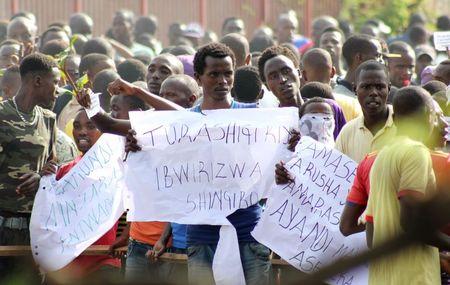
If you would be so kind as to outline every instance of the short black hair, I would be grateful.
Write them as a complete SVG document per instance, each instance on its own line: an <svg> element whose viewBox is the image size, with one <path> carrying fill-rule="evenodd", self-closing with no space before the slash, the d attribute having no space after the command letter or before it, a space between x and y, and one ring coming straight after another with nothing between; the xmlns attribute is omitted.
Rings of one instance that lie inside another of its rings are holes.
<svg viewBox="0 0 450 285"><path fill-rule="evenodd" d="M199 75L203 75L206 64L205 58L208 56L215 58L220 58L231 57L233 66L233 69L236 63L234 54L230 48L225 45L221 43L210 43L199 48L194 57L193 66L195 70L193 71Z"/></svg>
<svg viewBox="0 0 450 285"><path fill-rule="evenodd" d="M344 41L345 39L345 35L344 33L340 28L336 27L329 27L325 29L322 33L323 36L324 33L333 32L337 32L341 34Z"/></svg>
<svg viewBox="0 0 450 285"><path fill-rule="evenodd" d="M373 44L374 45L372 41L377 39L371 36L367 35L354 35L350 37L344 42L342 49L342 53L344 58L346 62L349 66L353 64L353 59L356 54L361 53L366 54L370 52L373 48Z"/></svg>
<svg viewBox="0 0 450 285"><path fill-rule="evenodd" d="M391 43L390 43L388 47L390 53L395 53L402 54L410 52L414 52L413 48L408 44L402 41L395 41Z"/></svg>
<svg viewBox="0 0 450 285"><path fill-rule="evenodd" d="M359 80L359 79L361 72L366 71L380 71L384 72L389 84L389 74L387 69L385 65L375 60L369 60L364 62L359 65L355 72L355 85Z"/></svg>
<svg viewBox="0 0 450 285"><path fill-rule="evenodd" d="M413 115L424 111L427 106L430 106L432 98L428 91L418 86L408 86L399 89L396 94L393 101L393 107L395 116L402 118L406 118Z"/></svg>
<svg viewBox="0 0 450 285"><path fill-rule="evenodd" d="M34 53L25 57L22 61L19 68L21 77L23 80L28 74L35 73L48 73L52 72L53 68L57 68L58 66L56 61L51 57L47 55L40 53Z"/></svg>
<svg viewBox="0 0 450 285"><path fill-rule="evenodd" d="M89 54L81 58L80 64L79 67L79 72L80 74L84 74L88 70L97 64L98 62L111 60L112 59L107 56L103 54L93 53L91 54Z"/></svg>
<svg viewBox="0 0 450 285"><path fill-rule="evenodd" d="M106 69L101 71L97 73L93 81L93 86L92 88L94 93L101 93L99 98L101 107L107 112L111 111L110 110L110 99L111 97L107 91L108 84L121 77L115 71L110 69Z"/></svg>
<svg viewBox="0 0 450 285"><path fill-rule="evenodd" d="M135 23L134 32L135 36L137 36L144 33L147 33L151 35L155 35L158 24L157 18L152 15L148 15L150 16L141 16L137 19Z"/></svg>
<svg viewBox="0 0 450 285"><path fill-rule="evenodd" d="M17 18L22 17L26 18L33 21L36 19L34 14L28 11L21 11L11 16L10 21L11 21Z"/></svg>
<svg viewBox="0 0 450 285"><path fill-rule="evenodd" d="M250 53L249 44L247 39L243 36L239 34L235 33L229 33L220 39L220 43L224 44L230 48L233 52L235 56L237 62L244 62L246 58Z"/></svg>
<svg viewBox="0 0 450 285"><path fill-rule="evenodd" d="M324 103L329 105L332 111L333 112L334 112L333 108L331 106L326 100L326 99L319 97L314 97L309 99L304 103L303 103L299 110L299 118L301 118L305 113L306 107L311 104L318 103Z"/></svg>
<svg viewBox="0 0 450 285"><path fill-rule="evenodd" d="M283 46L277 45L278 46L274 46L270 47L263 51L258 61L258 68L261 80L264 82L266 82L265 78L264 69L266 62L275 57L281 55L285 56L291 60L296 68L299 68L299 61L298 59L292 51L288 48Z"/></svg>
<svg viewBox="0 0 450 285"><path fill-rule="evenodd" d="M42 48L41 52L44 54L54 57L65 50L70 46L65 42L61 40L55 39L47 42Z"/></svg>
<svg viewBox="0 0 450 285"><path fill-rule="evenodd" d="M20 45L22 44L18 41L13 39L7 39L5 40L0 43L0 47L4 46L5 45Z"/></svg>
<svg viewBox="0 0 450 285"><path fill-rule="evenodd" d="M113 58L114 50L111 44L105 39L98 37L90 39L84 44L83 50L81 55L83 57L89 54L95 53L107 55L108 57Z"/></svg>
<svg viewBox="0 0 450 285"><path fill-rule="evenodd" d="M240 18L234 17L229 17L225 19L222 25L222 32L225 29L226 25L230 22L239 20L240 21L244 21Z"/></svg>
<svg viewBox="0 0 450 285"><path fill-rule="evenodd" d="M262 86L262 82L258 72L257 68L252 66L244 66L237 68L234 77L234 84L232 88L232 93L236 101L246 103L256 103L257 99L261 92Z"/></svg>
<svg viewBox="0 0 450 285"><path fill-rule="evenodd" d="M179 45L170 49L169 53L175 55L175 56L184 55L194 55L196 51L195 50L193 47L186 45Z"/></svg>
<svg viewBox="0 0 450 285"><path fill-rule="evenodd" d="M270 47L275 45L275 42L273 38L267 35L258 35L251 40L249 44L250 50L250 52L262 52L266 49Z"/></svg>
<svg viewBox="0 0 450 285"><path fill-rule="evenodd" d="M309 82L302 86L300 90L300 91L302 98L305 98L310 99L316 97L330 99L334 100L333 92L331 86L328 84L323 83L319 82Z"/></svg>
<svg viewBox="0 0 450 285"><path fill-rule="evenodd" d="M48 34L52 32L62 32L66 34L69 38L69 35L67 35L67 32L62 28L58 26L50 26L42 33L40 37L40 41L41 45L45 45L46 42L44 42L45 39Z"/></svg>
<svg viewBox="0 0 450 285"><path fill-rule="evenodd" d="M134 25L134 15L133 11L125 9L121 9L121 10L115 12L115 16L119 16L119 15L123 16L124 19L133 25Z"/></svg>
<svg viewBox="0 0 450 285"><path fill-rule="evenodd" d="M431 95L433 95L438 92L442 92L441 91L445 92L447 87L443 82L436 80L431 80L421 87L428 91Z"/></svg>
<svg viewBox="0 0 450 285"><path fill-rule="evenodd" d="M117 96L124 96L124 100L128 105L130 110L131 109L136 110L136 109L147 110L148 108L148 107L143 100L135 96L131 96L119 95Z"/></svg>
<svg viewBox="0 0 450 285"><path fill-rule="evenodd" d="M117 66L117 72L123 80L127 81L127 82L131 83L135 81L145 81L146 79L147 71L147 67L140 61L136 59L130 58L124 61Z"/></svg>
<svg viewBox="0 0 450 285"><path fill-rule="evenodd" d="M441 31L445 31L450 30L450 16L446 15L443 15L437 18L436 26L437 30Z"/></svg>

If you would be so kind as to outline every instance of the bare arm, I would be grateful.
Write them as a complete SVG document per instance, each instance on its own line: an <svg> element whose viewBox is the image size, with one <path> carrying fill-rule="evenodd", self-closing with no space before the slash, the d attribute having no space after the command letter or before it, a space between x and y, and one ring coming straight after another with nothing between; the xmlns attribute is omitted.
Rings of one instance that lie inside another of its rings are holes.
<svg viewBox="0 0 450 285"><path fill-rule="evenodd" d="M366 227L364 224L359 224L358 221L359 218L364 211L366 206L347 202L342 213L339 227L341 232L344 236L348 236L356 233L364 231Z"/></svg>
<svg viewBox="0 0 450 285"><path fill-rule="evenodd" d="M112 95L116 95L135 96L141 99L147 104L153 106L157 110L186 110L177 104L172 102L157 95L151 93L145 90L127 82L121 79L118 79L108 85L108 90Z"/></svg>
<svg viewBox="0 0 450 285"><path fill-rule="evenodd" d="M126 136L128 132L131 128L131 125L129 120L124 120L112 118L109 114L102 112L101 112L92 117L91 119L99 130L103 133L109 133L124 136Z"/></svg>

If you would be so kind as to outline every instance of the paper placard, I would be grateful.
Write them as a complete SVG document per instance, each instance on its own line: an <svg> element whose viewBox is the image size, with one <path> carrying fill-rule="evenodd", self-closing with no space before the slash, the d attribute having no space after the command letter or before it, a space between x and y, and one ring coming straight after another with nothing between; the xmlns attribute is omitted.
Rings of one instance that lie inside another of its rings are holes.
<svg viewBox="0 0 450 285"><path fill-rule="evenodd" d="M295 157L286 164L286 168L295 176L295 182L285 185L274 186L267 202L267 206L259 222L252 233L256 240L272 249L284 259L292 265L303 272L310 273L343 257L357 254L366 248L365 234L361 233L345 237L340 233L339 224L342 211L344 207L347 195L356 173L356 163L346 156L334 149L316 141L309 137L302 137L295 151ZM343 273L327 281L331 284L368 284L368 269L365 265L350 272Z"/></svg>
<svg viewBox="0 0 450 285"><path fill-rule="evenodd" d="M439 51L445 51L448 49L450 49L450 31L446 31L444 32L434 32L433 37L435 49Z"/></svg>

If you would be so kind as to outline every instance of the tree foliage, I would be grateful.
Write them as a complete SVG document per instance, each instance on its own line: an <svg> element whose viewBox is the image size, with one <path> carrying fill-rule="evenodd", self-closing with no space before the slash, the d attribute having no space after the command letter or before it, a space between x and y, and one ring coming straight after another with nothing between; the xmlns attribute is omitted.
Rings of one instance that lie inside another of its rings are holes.
<svg viewBox="0 0 450 285"><path fill-rule="evenodd" d="M409 18L411 14L420 10L421 6L425 1L423 0L343 0L343 7L341 11L342 15L342 18L347 19L354 23L356 28L359 28L367 19L377 18L383 21L392 28L393 33L400 33L407 27Z"/></svg>

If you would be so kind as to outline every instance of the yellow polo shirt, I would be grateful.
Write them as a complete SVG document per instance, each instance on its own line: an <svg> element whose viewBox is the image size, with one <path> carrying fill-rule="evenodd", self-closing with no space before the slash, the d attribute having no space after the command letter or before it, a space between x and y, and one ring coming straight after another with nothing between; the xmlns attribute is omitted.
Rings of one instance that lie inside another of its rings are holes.
<svg viewBox="0 0 450 285"><path fill-rule="evenodd" d="M348 122L360 116L362 116L362 111L359 103L357 99L342 94L336 93L333 94L333 95L337 104L340 106L343 112L345 118L347 122Z"/></svg>
<svg viewBox="0 0 450 285"><path fill-rule="evenodd" d="M378 151L390 141L396 133L396 129L393 123L393 113L392 109L389 105L389 114L385 126L374 135L372 135L371 131L364 126L364 117L361 116L347 123L342 129L336 140L335 148L350 157L358 163L369 153L374 151Z"/></svg>
<svg viewBox="0 0 450 285"><path fill-rule="evenodd" d="M429 150L421 143L412 140L406 137L398 137L393 140L391 145L384 148L379 153L370 173L370 191L366 214L368 222L372 219L374 231L373 236L373 246L375 247L403 232L400 222L400 206L399 199L403 195L407 195L409 191L416 191L428 195L435 191L435 179ZM417 245L408 248L395 255L386 257L378 261L369 264L369 284L409 284L407 285L418 284L436 285L440 284L440 274L439 253L436 247L425 245Z"/></svg>

